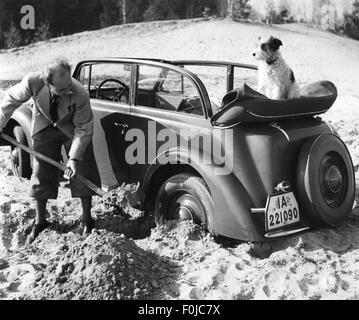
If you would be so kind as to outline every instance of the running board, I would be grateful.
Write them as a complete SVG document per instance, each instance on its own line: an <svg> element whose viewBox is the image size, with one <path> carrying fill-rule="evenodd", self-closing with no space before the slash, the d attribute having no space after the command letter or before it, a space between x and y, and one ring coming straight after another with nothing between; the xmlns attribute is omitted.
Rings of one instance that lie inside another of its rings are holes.
<svg viewBox="0 0 359 320"><path fill-rule="evenodd" d="M309 227L303 227L305 228L295 229L296 230L281 231L269 232L264 235L264 237L269 238L273 238L277 237L286 236L297 233L304 231L309 229Z"/></svg>

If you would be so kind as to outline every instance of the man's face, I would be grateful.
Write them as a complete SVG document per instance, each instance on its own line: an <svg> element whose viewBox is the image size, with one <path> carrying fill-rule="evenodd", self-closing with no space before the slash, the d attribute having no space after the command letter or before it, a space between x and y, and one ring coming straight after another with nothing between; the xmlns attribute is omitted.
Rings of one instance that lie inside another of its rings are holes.
<svg viewBox="0 0 359 320"><path fill-rule="evenodd" d="M60 96L68 95L72 93L71 88L73 84L72 82L72 78L70 72L66 71L62 74L56 73L55 74L53 78L52 83L53 84L49 84L50 89L53 94Z"/></svg>

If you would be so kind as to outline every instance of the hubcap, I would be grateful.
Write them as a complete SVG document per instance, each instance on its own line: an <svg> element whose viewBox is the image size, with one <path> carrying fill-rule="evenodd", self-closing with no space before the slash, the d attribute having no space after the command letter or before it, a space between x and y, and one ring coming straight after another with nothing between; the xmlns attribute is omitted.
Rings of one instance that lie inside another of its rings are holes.
<svg viewBox="0 0 359 320"><path fill-rule="evenodd" d="M338 193L342 187L343 185L343 179L339 169L334 165L332 165L326 170L324 178L325 183L327 188L333 193Z"/></svg>
<svg viewBox="0 0 359 320"><path fill-rule="evenodd" d="M330 152L325 156L321 162L320 167L320 187L323 198L326 203L331 207L337 207L341 205L345 198L347 190L348 176L344 162L339 154L335 152Z"/></svg>
<svg viewBox="0 0 359 320"><path fill-rule="evenodd" d="M186 190L178 190L170 196L165 206L166 219L171 220L191 220L197 223L201 223L201 217L205 217L205 211L201 202L195 195Z"/></svg>
<svg viewBox="0 0 359 320"><path fill-rule="evenodd" d="M185 206L182 206L182 205L177 209L176 210L175 215L177 216L179 220L193 220L193 215L190 209Z"/></svg>

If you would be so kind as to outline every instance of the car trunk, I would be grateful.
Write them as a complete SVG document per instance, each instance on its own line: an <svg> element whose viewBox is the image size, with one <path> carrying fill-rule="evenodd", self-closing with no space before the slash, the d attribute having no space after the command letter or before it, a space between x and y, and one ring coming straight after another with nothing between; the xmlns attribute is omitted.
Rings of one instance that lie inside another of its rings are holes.
<svg viewBox="0 0 359 320"><path fill-rule="evenodd" d="M248 192L251 198L254 208L264 208L266 204L267 196L274 193L274 189L281 181L288 181L296 194L296 186L297 162L299 154L304 143L309 137L331 132L330 126L319 119L311 118L307 119L285 120L275 123L261 123L241 124L233 128L234 139L233 162L233 172Z"/></svg>
<svg viewBox="0 0 359 320"><path fill-rule="evenodd" d="M268 196L275 194L275 187L283 181L288 181L301 210L302 205L299 200L297 189L297 168L299 155L304 144L310 137L332 132L330 127L318 117L308 117L310 118L287 119L275 122L241 123L226 129L217 129L227 136L233 136L233 144L225 144L224 151L226 168L231 168L231 175L215 178L224 182L210 185L217 211L222 213L214 217L214 223L217 227L217 233L232 237L241 232L241 238L251 240L258 239L266 234L264 209L267 203ZM300 223L288 224L287 229L299 229L310 225L304 212L300 212ZM226 202L221 201L217 193L226 198Z"/></svg>
<svg viewBox="0 0 359 320"><path fill-rule="evenodd" d="M328 81L315 82L302 88L300 98L284 100L272 100L255 91L245 84L241 87L230 92L223 98L222 109L210 119L215 129L228 130L233 130L234 146L233 153L228 154L233 162L234 173L248 191L252 200L254 207L263 208L266 203L267 196L273 193L275 186L284 180L290 182L292 189L296 192L296 182L297 160L302 146L309 137L331 132L331 128L318 117L314 117L314 115L325 113L335 102L337 95L337 90L334 84Z"/></svg>

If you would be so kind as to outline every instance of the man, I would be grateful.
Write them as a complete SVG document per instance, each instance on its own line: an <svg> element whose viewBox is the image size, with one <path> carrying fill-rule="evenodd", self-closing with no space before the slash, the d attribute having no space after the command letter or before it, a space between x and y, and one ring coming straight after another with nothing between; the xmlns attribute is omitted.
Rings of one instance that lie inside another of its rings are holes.
<svg viewBox="0 0 359 320"><path fill-rule="evenodd" d="M0 133L15 110L25 102L33 98L31 132L33 149L55 160L60 162L62 145L64 145L69 157L65 174L69 177L72 197L80 197L83 211L82 220L84 228L84 234L90 233L93 226L93 221L91 215L91 197L95 193L75 179L71 179L78 173L84 176L96 184L100 186L100 179L92 148L93 126L93 116L88 93L79 82L71 77L71 67L65 59L57 59L54 63L45 68L44 72L33 72L26 75L21 82L10 88L0 106ZM50 225L45 216L47 200L57 198L58 192L59 170L53 166L43 161L34 158L29 195L35 199L36 219L28 239L29 243L33 242L40 232Z"/></svg>

